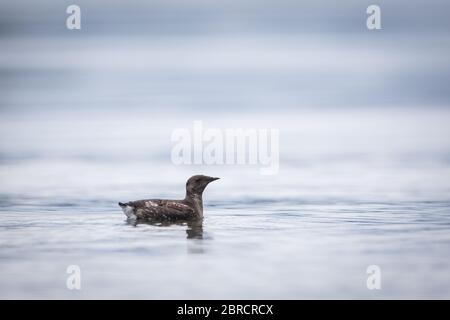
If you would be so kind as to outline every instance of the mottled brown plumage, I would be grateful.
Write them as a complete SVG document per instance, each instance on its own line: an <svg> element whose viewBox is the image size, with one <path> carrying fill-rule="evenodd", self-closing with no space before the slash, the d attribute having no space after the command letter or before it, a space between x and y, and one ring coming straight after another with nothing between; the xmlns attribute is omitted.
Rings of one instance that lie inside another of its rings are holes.
<svg viewBox="0 0 450 320"><path fill-rule="evenodd" d="M220 178L215 178L202 175L195 175L188 179L186 186L186 195L184 199L180 200L149 199L145 200L132 201L127 203L118 202L128 219L162 221L174 221L198 219L203 217L203 206L202 195L204 190L209 183Z"/></svg>

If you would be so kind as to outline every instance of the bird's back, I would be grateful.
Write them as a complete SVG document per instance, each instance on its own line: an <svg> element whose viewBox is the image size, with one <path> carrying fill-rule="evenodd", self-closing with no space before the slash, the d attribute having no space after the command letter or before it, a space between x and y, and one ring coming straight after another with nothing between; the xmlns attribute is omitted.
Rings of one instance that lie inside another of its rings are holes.
<svg viewBox="0 0 450 320"><path fill-rule="evenodd" d="M128 218L142 220L187 220L195 218L196 216L194 208L183 200L175 200L153 199L148 199L144 200L133 201L126 203L119 203L119 205Z"/></svg>

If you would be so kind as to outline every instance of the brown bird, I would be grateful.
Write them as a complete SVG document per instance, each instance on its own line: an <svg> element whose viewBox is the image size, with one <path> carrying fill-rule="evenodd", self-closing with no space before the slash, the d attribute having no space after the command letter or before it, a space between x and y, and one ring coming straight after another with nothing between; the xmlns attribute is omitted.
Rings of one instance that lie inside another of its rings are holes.
<svg viewBox="0 0 450 320"><path fill-rule="evenodd" d="M152 199L133 201L125 203L119 202L119 205L128 219L137 220L166 221L192 220L197 219L201 219L203 216L203 206L202 195L204 190L209 183L218 179L219 178L202 175L195 175L188 179L186 183L186 195L184 199L179 200Z"/></svg>

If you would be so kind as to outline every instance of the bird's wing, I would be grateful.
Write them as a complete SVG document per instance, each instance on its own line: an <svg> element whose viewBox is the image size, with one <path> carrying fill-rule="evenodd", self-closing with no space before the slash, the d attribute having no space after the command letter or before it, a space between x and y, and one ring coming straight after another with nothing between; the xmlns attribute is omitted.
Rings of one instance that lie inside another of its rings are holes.
<svg viewBox="0 0 450 320"><path fill-rule="evenodd" d="M132 205L135 209L135 211L138 218L146 218L150 219L154 218L161 219L185 219L190 217L194 215L194 210L189 206L180 202L175 201L171 200L152 200L145 200L135 201L128 204Z"/></svg>

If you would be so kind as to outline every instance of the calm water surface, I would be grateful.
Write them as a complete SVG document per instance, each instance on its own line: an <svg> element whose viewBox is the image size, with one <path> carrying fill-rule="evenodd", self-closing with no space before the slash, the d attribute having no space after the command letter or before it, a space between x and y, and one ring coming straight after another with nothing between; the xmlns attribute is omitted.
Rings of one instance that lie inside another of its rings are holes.
<svg viewBox="0 0 450 320"><path fill-rule="evenodd" d="M14 126L2 143L4 152L1 164L0 232L1 298L8 298L283 298L450 298L450 282L450 232L449 169L446 140L448 113L440 110L416 115L387 111L382 116L365 112L329 113L326 118L333 124L322 125L316 121L318 115L306 114L289 119L272 117L271 124L282 127L280 142L280 172L273 176L261 176L257 166L175 166L170 163L170 128L149 128L144 120L135 119L122 127L112 125L123 120L122 116L106 118L90 116L83 120L43 117L38 120L24 116L3 120L2 131ZM205 190L205 218L202 225L182 225L161 226L145 224L133 225L126 222L116 202L151 197L182 198L186 177L199 172L222 177ZM66 288L66 267L77 264L82 270L82 289L71 291ZM368 290L366 268L370 265L379 265L382 272L382 290ZM174 127L191 127L193 123L185 119L172 122ZM239 127L239 122L222 118L222 127ZM262 117L255 127L267 126Z"/></svg>
<svg viewBox="0 0 450 320"><path fill-rule="evenodd" d="M6 26L0 36L0 298L113 298L117 299L164 298L290 299L305 298L450 298L450 103L449 92L450 40L445 25L449 19L436 19L436 14L443 14L442 6L428 6L419 14L403 12L417 7L397 3L398 11L389 10L382 32L370 33L365 26L365 7L356 2L323 10L311 2L259 3L245 8L218 2L230 14L222 16L218 7L195 7L154 5L105 7L94 1L82 1L88 13L78 34L64 29L65 8L48 1L31 9L29 1L16 8L12 1L2 12ZM171 160L171 134L176 127L192 130L194 120L201 120L205 128L274 128L280 131L279 173L271 176L260 175L259 166L175 166ZM183 198L186 178L201 173L222 178L205 189L205 219L202 225L129 225L116 202L149 198ZM81 269L81 291L66 289L67 266L78 265ZM377 264L381 270L381 290L368 290L366 268Z"/></svg>
<svg viewBox="0 0 450 320"><path fill-rule="evenodd" d="M207 209L207 216L202 225L185 225L159 226L144 224L134 226L126 223L112 202L80 200L76 203L35 204L2 207L1 230L2 298L9 298L189 298L411 298L424 297L444 298L449 296L448 251L450 244L449 202L359 203L284 201L225 202L209 201ZM82 291L70 291L65 288L65 269L72 264L80 265L82 272ZM382 291L370 291L366 289L366 267L377 263L382 269Z"/></svg>

